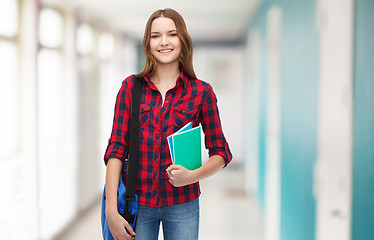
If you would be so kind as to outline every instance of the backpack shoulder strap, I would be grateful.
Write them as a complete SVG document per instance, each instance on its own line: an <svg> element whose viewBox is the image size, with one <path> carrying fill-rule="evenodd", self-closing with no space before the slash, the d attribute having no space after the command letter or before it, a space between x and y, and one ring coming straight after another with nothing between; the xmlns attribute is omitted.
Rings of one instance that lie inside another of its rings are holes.
<svg viewBox="0 0 374 240"><path fill-rule="evenodd" d="M139 119L140 103L142 92L143 83L143 79L134 76L134 84L132 90L132 106L131 119L130 142L130 149L128 161L128 173L126 189L126 193L127 197L135 197L136 178L137 174L138 153L139 145Z"/></svg>

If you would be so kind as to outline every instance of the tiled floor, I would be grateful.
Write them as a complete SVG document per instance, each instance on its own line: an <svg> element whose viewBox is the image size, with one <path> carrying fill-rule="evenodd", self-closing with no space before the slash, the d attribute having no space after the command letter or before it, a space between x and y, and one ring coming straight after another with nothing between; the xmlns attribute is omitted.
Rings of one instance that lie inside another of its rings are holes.
<svg viewBox="0 0 374 240"><path fill-rule="evenodd" d="M208 179L201 181L201 188L202 194L200 200L200 207L201 211L200 220L200 240L225 240L229 239L244 240L263 240L263 228L259 210L255 200L246 194L244 190L244 176L240 168L234 166L230 166ZM68 230L62 235L54 240L97 240L101 239L100 213L100 202L96 202L88 211L84 212ZM162 232L159 239L162 240Z"/></svg>

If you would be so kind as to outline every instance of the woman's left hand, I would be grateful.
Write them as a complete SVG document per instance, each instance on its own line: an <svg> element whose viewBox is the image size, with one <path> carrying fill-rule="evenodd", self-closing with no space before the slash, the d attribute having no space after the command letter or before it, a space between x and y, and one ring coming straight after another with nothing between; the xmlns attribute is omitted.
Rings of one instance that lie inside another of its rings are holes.
<svg viewBox="0 0 374 240"><path fill-rule="evenodd" d="M180 165L170 165L166 170L167 173L169 178L169 182L175 187L180 187L184 186L197 182L197 180L195 180L194 173L194 171L191 171L187 169Z"/></svg>

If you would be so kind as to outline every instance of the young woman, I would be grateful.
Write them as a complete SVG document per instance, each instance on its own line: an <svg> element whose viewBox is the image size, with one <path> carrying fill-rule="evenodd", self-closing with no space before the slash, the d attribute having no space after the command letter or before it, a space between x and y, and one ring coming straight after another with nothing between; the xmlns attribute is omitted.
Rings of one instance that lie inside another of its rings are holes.
<svg viewBox="0 0 374 240"><path fill-rule="evenodd" d="M146 25L143 42L143 50L146 57L146 62L141 72L137 76L144 80L141 100L139 122L140 126L139 141L139 151L136 192L139 199L139 207L135 232L117 211L117 190L121 170L129 148L129 121L131 114L131 91L134 81L134 76L130 76L124 80L117 96L112 134L104 158L107 165L106 180L106 214L111 233L115 239L121 240L125 239L150 240L158 238L160 222L162 222L164 238L168 240L191 240L198 239L199 225L199 198L200 194L199 181L217 172L228 164L232 158L231 152L223 134L219 117L216 97L210 85L196 78L193 68L192 59L192 42L181 15L172 9L165 9L154 12L150 17ZM191 121L194 127L201 124L205 135L205 144L209 152L209 160L199 168L192 171L178 165L172 165L171 157L167 142L167 137L177 131Z"/></svg>

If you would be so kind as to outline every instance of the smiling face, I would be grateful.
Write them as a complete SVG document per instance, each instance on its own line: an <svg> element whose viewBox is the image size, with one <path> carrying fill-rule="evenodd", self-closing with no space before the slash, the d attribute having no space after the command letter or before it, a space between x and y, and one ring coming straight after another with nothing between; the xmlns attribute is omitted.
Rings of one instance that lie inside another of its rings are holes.
<svg viewBox="0 0 374 240"><path fill-rule="evenodd" d="M173 63L183 70L184 73L192 78L197 78L193 68L193 47L192 40L187 30L187 28L183 18L179 13L172 9L167 8L155 11L149 18L145 28L142 47L146 60L142 70L137 76L142 77L146 76L148 74L152 74L156 69L158 65L165 63ZM160 43L160 41L169 41L166 43ZM164 40L160 40L164 34ZM160 49L164 49L164 51L159 51ZM177 34L176 37L173 33ZM171 31L175 29L175 32ZM165 40L167 36L169 38ZM162 52L165 55L161 55Z"/></svg>
<svg viewBox="0 0 374 240"><path fill-rule="evenodd" d="M158 64L174 64L179 65L179 58L181 50L181 42L178 36L177 29L173 20L169 18L165 17L159 17L154 19L151 26L151 33L149 45L151 54L157 60Z"/></svg>

